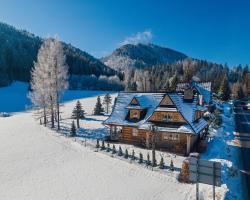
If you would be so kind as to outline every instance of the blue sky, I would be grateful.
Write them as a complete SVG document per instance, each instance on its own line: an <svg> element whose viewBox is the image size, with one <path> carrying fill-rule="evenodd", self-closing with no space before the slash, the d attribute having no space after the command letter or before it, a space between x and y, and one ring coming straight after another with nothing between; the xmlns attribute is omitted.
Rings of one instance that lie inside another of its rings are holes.
<svg viewBox="0 0 250 200"><path fill-rule="evenodd" d="M192 57L197 58L204 59L224 64L226 61L229 65L246 64L250 65L250 0L156 0L152 1L146 0L71 0L0 0L0 21L5 22L20 28L25 29L39 36L44 37L52 36L58 34L62 40L72 44L77 47L97 57L105 56L120 45L127 42L148 41L163 46L178 50Z"/></svg>

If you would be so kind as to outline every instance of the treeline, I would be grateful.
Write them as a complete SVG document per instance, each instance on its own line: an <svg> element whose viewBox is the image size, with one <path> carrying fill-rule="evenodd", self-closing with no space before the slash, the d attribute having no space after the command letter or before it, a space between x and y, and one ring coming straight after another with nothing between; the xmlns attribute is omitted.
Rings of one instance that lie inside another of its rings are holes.
<svg viewBox="0 0 250 200"><path fill-rule="evenodd" d="M188 58L182 61L172 64L167 64L157 65L144 69L132 69L124 71L124 80L125 90L130 91L154 92L157 91L174 91L178 82L188 82L193 79L208 82L212 82L212 91L218 94L222 94L226 87L229 91L229 97L231 93L235 97L243 97L247 95L247 81L249 81L247 78L247 73L249 73L249 67L245 66L243 67L240 65L231 69L226 65L228 64L223 65L205 61Z"/></svg>
<svg viewBox="0 0 250 200"><path fill-rule="evenodd" d="M69 79L69 89L76 90L102 90L119 91L124 89L123 83L117 75L108 77L104 75L102 75L98 77L93 74L91 75L71 75Z"/></svg>

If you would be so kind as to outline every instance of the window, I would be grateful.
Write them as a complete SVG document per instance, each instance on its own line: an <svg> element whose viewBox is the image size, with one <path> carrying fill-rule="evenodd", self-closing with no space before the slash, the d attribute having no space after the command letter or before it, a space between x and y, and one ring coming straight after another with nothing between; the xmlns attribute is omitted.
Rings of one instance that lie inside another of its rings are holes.
<svg viewBox="0 0 250 200"><path fill-rule="evenodd" d="M132 135L134 136L138 136L138 129L134 128L132 128Z"/></svg>
<svg viewBox="0 0 250 200"><path fill-rule="evenodd" d="M163 140L176 141L180 140L179 139L179 135L177 134L164 134L163 136Z"/></svg>
<svg viewBox="0 0 250 200"><path fill-rule="evenodd" d="M173 121L172 120L172 116L168 114L164 114L166 115L163 115L162 121L169 122Z"/></svg>
<svg viewBox="0 0 250 200"><path fill-rule="evenodd" d="M202 115L200 110L196 110L195 115L195 119L197 120L201 118L201 114Z"/></svg>
<svg viewBox="0 0 250 200"><path fill-rule="evenodd" d="M140 117L140 113L139 115L140 111L138 110L130 110L130 118L133 119L139 119Z"/></svg>

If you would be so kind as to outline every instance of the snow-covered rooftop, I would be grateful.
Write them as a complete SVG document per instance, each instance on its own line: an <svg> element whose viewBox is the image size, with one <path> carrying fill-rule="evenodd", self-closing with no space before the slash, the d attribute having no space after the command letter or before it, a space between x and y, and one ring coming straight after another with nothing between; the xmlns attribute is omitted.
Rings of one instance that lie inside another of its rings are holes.
<svg viewBox="0 0 250 200"><path fill-rule="evenodd" d="M181 126L174 128L174 131L179 132L191 133L196 134L200 132L208 124L204 119L200 119L197 121L195 121L196 99L196 96L191 104L183 101L183 95L175 93L166 94L164 93L131 93L121 92L118 96L112 113L110 117L104 122L104 124L125 125L137 127L141 129L148 129L150 124L148 120L154 111L173 112L180 112L188 124L184 126L186 127ZM143 107L147 109L146 116L141 120L137 122L133 122L126 120L126 117L130 108L137 109L138 105L132 106L129 105L133 98L137 99L140 105L139 108ZM161 101L165 95L169 95L176 107L160 107L159 105ZM164 131L162 130L168 131L166 130L173 132L173 127L168 127L159 127L159 130Z"/></svg>
<svg viewBox="0 0 250 200"><path fill-rule="evenodd" d="M113 111L111 115L104 123L105 124L127 125L135 126L139 126L144 123L145 123L147 119L151 116L154 111L159 104L162 99L164 95L164 93L132 93L120 92L117 97L116 102L114 106ZM134 97L137 99L141 107L145 107L147 108L147 112L145 118L140 121L135 123L126 120L126 117L128 113L128 106Z"/></svg>
<svg viewBox="0 0 250 200"><path fill-rule="evenodd" d="M194 97L194 101L192 103L188 103L183 101L183 95L178 95L180 94L172 93L174 94L169 94L170 97L176 106L178 111L180 112L187 121L191 127L194 133L199 133L207 124L207 122L202 118L197 121L195 121L195 111L197 110L196 103L196 97Z"/></svg>

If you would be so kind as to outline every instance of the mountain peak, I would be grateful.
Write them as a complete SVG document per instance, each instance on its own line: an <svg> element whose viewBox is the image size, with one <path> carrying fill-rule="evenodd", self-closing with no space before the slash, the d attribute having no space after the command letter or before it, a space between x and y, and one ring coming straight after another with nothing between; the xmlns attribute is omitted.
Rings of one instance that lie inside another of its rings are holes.
<svg viewBox="0 0 250 200"><path fill-rule="evenodd" d="M114 69L123 71L127 69L128 68L143 68L150 67L157 64L162 64L173 63L178 61L183 60L188 57L186 55L182 53L169 48L162 47L151 43L143 44L145 43L139 43L137 44L127 44L120 47L115 50L111 55L104 58L102 60L106 65Z"/></svg>

